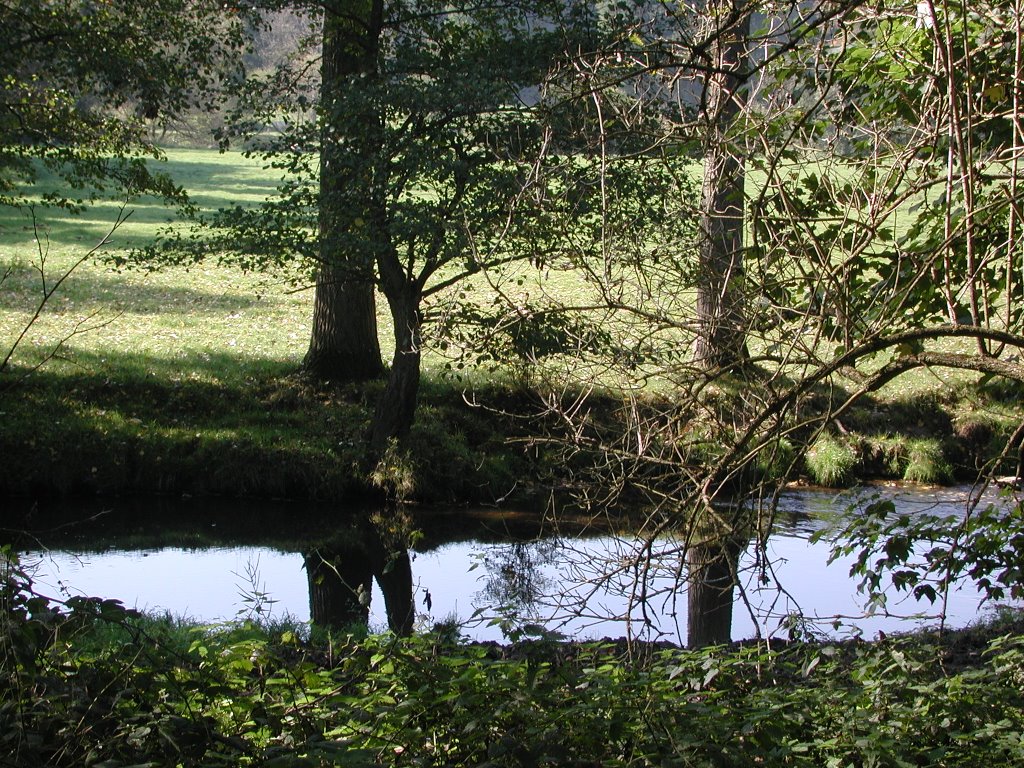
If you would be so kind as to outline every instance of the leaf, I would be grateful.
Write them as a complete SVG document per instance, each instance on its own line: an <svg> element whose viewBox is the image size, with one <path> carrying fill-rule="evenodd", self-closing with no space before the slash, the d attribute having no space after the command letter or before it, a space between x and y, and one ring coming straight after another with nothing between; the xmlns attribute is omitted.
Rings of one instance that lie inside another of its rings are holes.
<svg viewBox="0 0 1024 768"><path fill-rule="evenodd" d="M821 655L815 655L805 664L802 670L802 674L805 678L809 676L813 670L817 667L821 660Z"/></svg>
<svg viewBox="0 0 1024 768"><path fill-rule="evenodd" d="M993 102L1002 102L1006 96L1006 86L1002 83L998 83L990 86L983 91L982 90L982 95L989 100Z"/></svg>
<svg viewBox="0 0 1024 768"><path fill-rule="evenodd" d="M703 682L703 687L706 688L718 675L720 670L717 668L712 668L707 671L704 677Z"/></svg>

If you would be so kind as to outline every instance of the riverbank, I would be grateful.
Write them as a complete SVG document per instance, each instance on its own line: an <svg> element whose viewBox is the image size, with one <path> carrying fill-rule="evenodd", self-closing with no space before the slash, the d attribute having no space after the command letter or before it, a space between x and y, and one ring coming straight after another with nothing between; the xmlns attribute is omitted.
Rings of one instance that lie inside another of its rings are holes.
<svg viewBox="0 0 1024 768"><path fill-rule="evenodd" d="M219 377L184 378L157 367L80 361L78 365L45 367L0 393L4 427L0 434L0 453L5 456L0 495L32 501L103 496L222 496L238 498L281 498L346 503L375 503L386 496L433 504L483 503L538 508L548 501L552 487L570 488L569 468L550 460L543 445L532 439L545 435L540 394L523 387L487 385L467 393L454 379L426 379L417 420L406 449L369 474L362 460L365 435L382 382L339 386L310 384L285 362L251 367L221 360ZM973 481L980 469L993 467L1014 427L1019 392L976 386L955 391L916 392L907 399L867 399L809 450L791 474L796 481L833 486L880 479L940 483ZM611 394L592 402L612 414L621 406ZM1015 470L1008 458L1000 475ZM19 371L14 369L7 379L16 383ZM651 408L662 405L652 396Z"/></svg>
<svg viewBox="0 0 1024 768"><path fill-rule="evenodd" d="M674 365L690 344L684 339L666 339L650 374L643 367L644 352L629 333L616 344L576 358L572 331L555 324L541 355L497 338L476 351L437 329L423 349L423 378L415 424L405 449L368 469L363 447L372 411L384 385L314 385L297 375L309 344L313 294L305 265L290 264L259 272L209 259L170 266L131 264L131 249L150 246L169 224L169 212L159 201L146 198L132 202L132 215L106 239L122 207L98 200L84 217L41 208L38 221L15 209L0 211L0 258L7 266L0 284L0 350L16 352L0 374L0 496L19 498L27 509L36 501L101 496L283 498L351 504L396 497L425 503L479 503L542 509L555 491L569 497L576 488L630 482L589 471L637 445L666 447L664 455L646 455L635 473L665 471L658 483L685 474L699 479L743 427L762 416L774 397L791 385L784 370L767 371L772 390L744 398L751 381L727 374L702 384L698 372ZM1016 456L996 461L1020 420L1021 385L929 370L909 373L823 427L813 418L845 400L865 373L841 369L801 393L786 421L775 426L760 472L814 485L841 486L872 478L928 483L972 482L983 468L998 476L1016 473ZM163 168L192 191L197 206L210 213L274 191L277 178L250 158L196 150L174 150ZM573 270L524 269L514 277L525 290L586 307L594 302ZM558 405L572 413L583 390L592 423L558 423ZM380 300L378 322L382 344L391 337L390 317ZM43 174L38 192L45 195L57 181ZM884 362L885 354L863 363L867 370ZM491 288L480 285L480 302L487 303ZM102 252L87 257L91 245L104 241ZM573 430L590 430L578 444ZM632 428L640 438L620 440ZM818 350L826 360L835 350Z"/></svg>
<svg viewBox="0 0 1024 768"><path fill-rule="evenodd" d="M528 493L527 458L506 444L516 430L510 420L466 404L459 391L426 386L418 421L410 438L407 456L369 477L362 467L364 437L381 383L339 387L310 385L283 366L214 382L179 381L141 371L107 369L95 372L39 370L27 381L0 396L4 422L0 445L6 463L0 480L0 495L49 500L100 495L219 496L242 498L281 498L352 503L371 502L387 493L399 492L407 499L440 503L493 502L509 495Z"/></svg>

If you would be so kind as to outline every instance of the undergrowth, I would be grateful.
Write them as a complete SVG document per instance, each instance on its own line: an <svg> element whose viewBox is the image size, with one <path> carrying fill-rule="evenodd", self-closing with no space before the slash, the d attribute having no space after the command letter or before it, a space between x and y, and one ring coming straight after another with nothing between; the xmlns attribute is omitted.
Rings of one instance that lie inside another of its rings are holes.
<svg viewBox="0 0 1024 768"><path fill-rule="evenodd" d="M1024 761L1024 642L1019 621L950 634L905 636L874 643L756 645L689 652L669 647L531 642L506 647L456 643L448 636L326 636L314 641L292 627L262 628L251 623L209 627L153 623L112 601L76 597L61 604L36 594L8 550L0 632L0 681L6 692L0 710L0 759L8 766L153 765L368 766L372 765L835 766L1011 766Z"/></svg>

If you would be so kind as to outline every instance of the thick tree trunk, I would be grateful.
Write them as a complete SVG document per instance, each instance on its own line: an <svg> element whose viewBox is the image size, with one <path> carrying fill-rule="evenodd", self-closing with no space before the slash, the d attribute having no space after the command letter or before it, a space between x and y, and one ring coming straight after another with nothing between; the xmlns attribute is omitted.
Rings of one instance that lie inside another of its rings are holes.
<svg viewBox="0 0 1024 768"><path fill-rule="evenodd" d="M695 362L706 370L735 367L746 361L743 256L745 161L742 148L734 145L727 134L743 110L743 84L741 72L748 57L746 46L750 28L750 15L738 17L740 0L714 0L708 9L711 22L710 69L705 77L703 115L706 130L698 254L697 305L697 336L694 347Z"/></svg>
<svg viewBox="0 0 1024 768"><path fill-rule="evenodd" d="M733 537L691 544L687 553L688 579L688 613L687 644L688 648L698 648L730 642L737 566L742 544Z"/></svg>
<svg viewBox="0 0 1024 768"><path fill-rule="evenodd" d="M345 132L338 123L349 119L338 100L351 77L375 71L379 30L379 0L364 3L364 19L351 16L361 12L350 3L334 0L325 4L321 63L323 124L321 136L319 214L320 265L317 274L311 342L302 366L310 375L323 380L361 380L381 376L384 372L378 340L374 291L373 254L360 237L354 235L373 217L372 173L377 141L371 128L376 116L371 116L357 129L364 132L358 138L350 136L347 148L339 142Z"/></svg>
<svg viewBox="0 0 1024 768"><path fill-rule="evenodd" d="M337 267L326 261L317 272L311 341L303 362L303 369L315 378L326 381L358 381L381 377L384 372L379 345L373 283L369 281L353 281L344 266Z"/></svg>

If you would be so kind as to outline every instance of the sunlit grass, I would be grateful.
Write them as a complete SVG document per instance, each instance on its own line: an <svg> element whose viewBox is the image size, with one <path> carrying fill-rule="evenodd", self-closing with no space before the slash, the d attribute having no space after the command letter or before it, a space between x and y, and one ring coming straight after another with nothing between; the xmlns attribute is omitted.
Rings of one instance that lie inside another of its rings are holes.
<svg viewBox="0 0 1024 768"><path fill-rule="evenodd" d="M110 236L108 244L78 268L60 288L30 332L19 354L26 365L40 359L76 329L90 329L69 339L61 351L61 365L131 365L131 358L176 361L177 377L207 376L210 356L224 352L244 366L281 362L297 367L308 343L312 290L300 290L284 275L247 274L233 268L204 263L190 268L174 267L152 272L140 267L113 270L107 259L153 242L161 230L176 222L176 211L153 199L141 199L122 207L119 201L100 201L73 217L51 209L37 208L34 221L27 212L4 211L0 224L0 264L11 265L11 274L0 288L0 341L8 343L30 318L44 287L38 268L42 261L49 285L107 235L119 215L129 214ZM195 202L207 210L255 201L273 191L274 176L241 156L201 150L172 150L163 169L189 190ZM221 375L232 376L230 365Z"/></svg>

